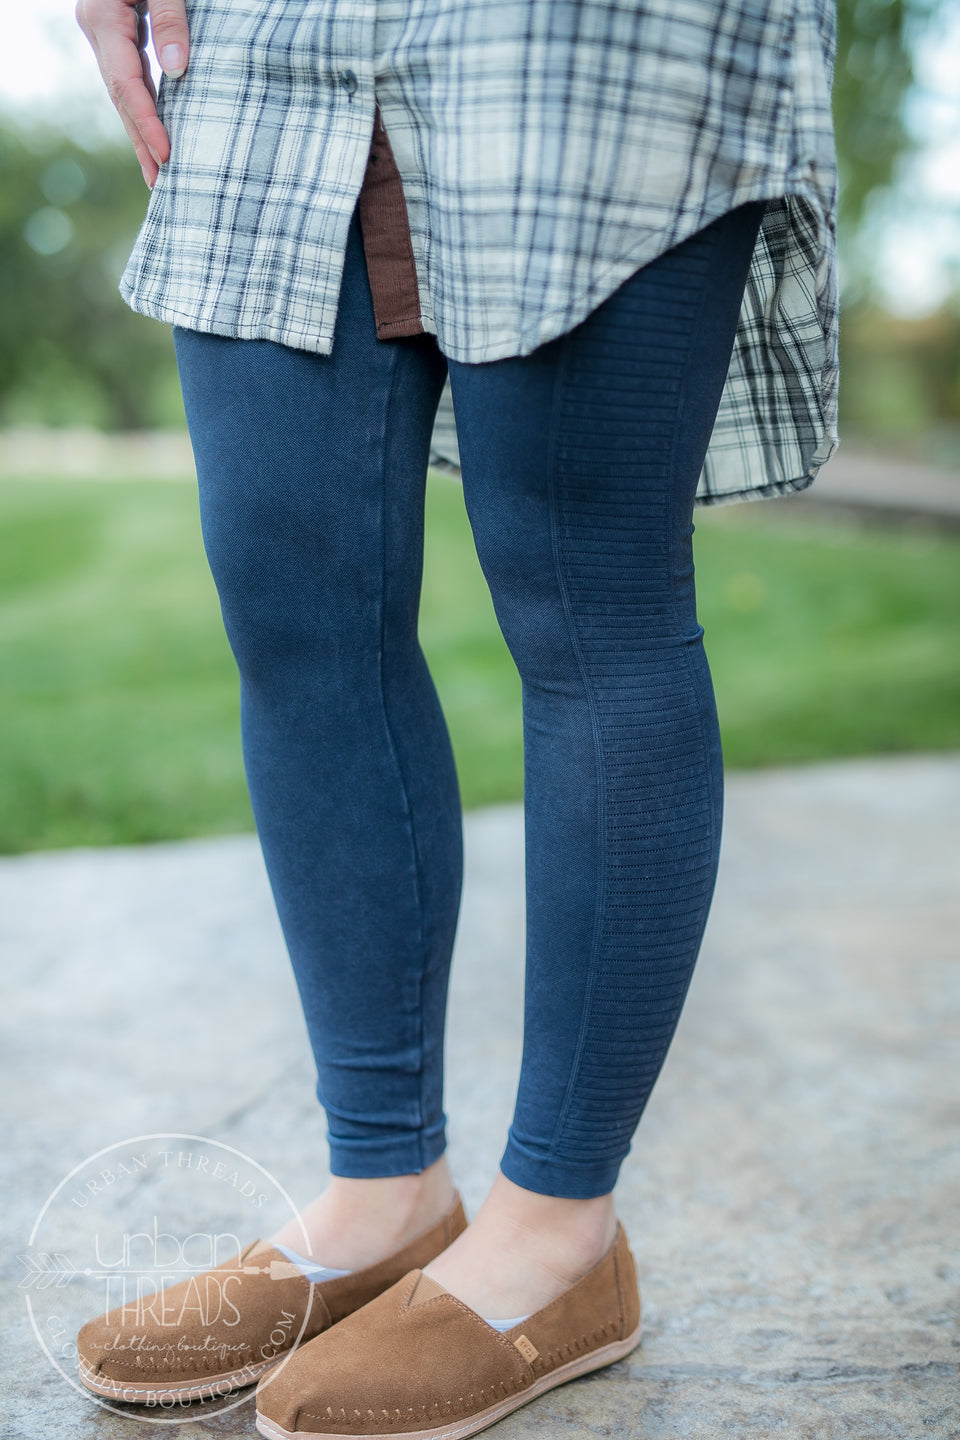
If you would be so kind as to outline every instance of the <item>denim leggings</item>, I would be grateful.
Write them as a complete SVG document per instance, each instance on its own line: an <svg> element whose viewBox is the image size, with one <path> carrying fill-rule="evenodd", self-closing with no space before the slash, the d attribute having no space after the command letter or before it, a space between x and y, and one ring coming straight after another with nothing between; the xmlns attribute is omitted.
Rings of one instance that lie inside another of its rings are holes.
<svg viewBox="0 0 960 1440"><path fill-rule="evenodd" d="M728 367L743 290L763 203L733 210L636 273L572 331L524 356L475 365L446 360L432 335L378 342L357 216L350 227L333 352L323 357L273 343L176 330L177 357L198 472L204 540L240 676L244 757L256 823L314 1050L335 1175L366 1177L421 1171L444 1152L443 1041L449 967L462 886L461 813L455 765L441 708L417 637L425 480L433 417L449 370L460 445L464 500L499 622L522 681L527 914L524 1044L518 1096L501 1168L513 1182L539 1193L584 1199L611 1191L679 1020L713 895L722 817L722 759L712 686L696 612L691 539L693 497Z"/></svg>

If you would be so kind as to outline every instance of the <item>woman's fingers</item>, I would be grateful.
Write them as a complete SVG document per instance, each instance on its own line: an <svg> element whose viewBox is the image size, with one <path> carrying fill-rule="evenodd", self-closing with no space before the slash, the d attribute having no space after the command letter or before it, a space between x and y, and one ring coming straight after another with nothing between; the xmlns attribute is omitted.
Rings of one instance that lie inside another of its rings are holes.
<svg viewBox="0 0 960 1440"><path fill-rule="evenodd" d="M159 171L159 163L147 145L137 125L122 107L118 105L117 109L127 134L133 146L143 174L145 182L151 189L154 185Z"/></svg>
<svg viewBox="0 0 960 1440"><path fill-rule="evenodd" d="M170 141L156 111L156 92L144 50L145 35L141 16L148 7L133 0L79 0L76 12L78 22L93 47L104 82L133 145L147 184L153 186L161 164L169 158ZM153 0L149 7L155 48L164 70L174 78L183 73L188 60L189 38L183 0Z"/></svg>
<svg viewBox="0 0 960 1440"><path fill-rule="evenodd" d="M189 33L183 0L152 0L149 5L150 21L154 48L158 62L166 75L172 78L179 78L187 67L189 52Z"/></svg>

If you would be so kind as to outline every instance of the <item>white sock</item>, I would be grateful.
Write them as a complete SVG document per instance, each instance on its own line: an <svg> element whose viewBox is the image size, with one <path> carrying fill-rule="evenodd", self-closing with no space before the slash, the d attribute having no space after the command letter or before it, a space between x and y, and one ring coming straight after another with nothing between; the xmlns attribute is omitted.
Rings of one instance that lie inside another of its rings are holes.
<svg viewBox="0 0 960 1440"><path fill-rule="evenodd" d="M334 1269L321 1265L303 1256L282 1244L274 1247L285 1255L304 1275L312 1284L349 1275L352 1271ZM485 1323L502 1334L529 1318L528 1314L505 1319L485 1319Z"/></svg>
<svg viewBox="0 0 960 1440"><path fill-rule="evenodd" d="M279 1245L274 1247L285 1255L289 1261L296 1265L311 1283L316 1283L341 1277L351 1274L351 1270L340 1270L326 1267L302 1256L286 1246Z"/></svg>
<svg viewBox="0 0 960 1440"><path fill-rule="evenodd" d="M503 1333L529 1318L529 1312L528 1314L507 1319L491 1319L484 1317L486 1323L493 1328L501 1333Z"/></svg>

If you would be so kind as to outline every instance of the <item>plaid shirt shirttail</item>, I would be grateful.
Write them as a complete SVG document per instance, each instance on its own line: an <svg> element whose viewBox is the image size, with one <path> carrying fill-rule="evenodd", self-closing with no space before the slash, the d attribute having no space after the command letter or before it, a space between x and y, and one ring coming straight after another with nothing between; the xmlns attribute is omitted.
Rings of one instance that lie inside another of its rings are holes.
<svg viewBox="0 0 960 1440"><path fill-rule="evenodd" d="M327 355L332 346L348 227L358 198L381 338L427 330L450 358L471 364L524 354L572 329L639 268L732 208L755 199L769 202L751 266L731 365L698 493L700 503L784 493L806 487L836 446L837 332L835 227L836 173L830 112L834 0L187 0L192 56L184 78L161 82L159 110L173 142L120 288L135 310L184 327L242 338L264 338ZM404 246L391 248L375 224L385 205L404 215Z"/></svg>

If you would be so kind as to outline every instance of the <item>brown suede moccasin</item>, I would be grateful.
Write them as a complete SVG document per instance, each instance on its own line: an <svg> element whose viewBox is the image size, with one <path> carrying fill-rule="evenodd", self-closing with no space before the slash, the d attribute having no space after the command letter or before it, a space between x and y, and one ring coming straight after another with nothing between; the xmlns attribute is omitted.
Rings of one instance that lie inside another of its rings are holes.
<svg viewBox="0 0 960 1440"><path fill-rule="evenodd" d="M287 1363L261 1381L257 1391L257 1429L270 1440L335 1440L348 1436L402 1437L406 1440L461 1440L490 1425L547 1390L626 1356L640 1342L641 1309L634 1261L621 1226L609 1251L587 1275L550 1304L502 1334L419 1269L329 1331L301 1348Z"/></svg>
<svg viewBox="0 0 960 1440"><path fill-rule="evenodd" d="M116 1308L84 1324L77 1338L80 1380L88 1389L114 1400L143 1403L161 1403L214 1397L251 1384L297 1348L384 1292L415 1267L427 1265L467 1227L460 1197L439 1223L381 1262L340 1277L312 1284L281 1252L263 1241L256 1241L224 1264Z"/></svg>

